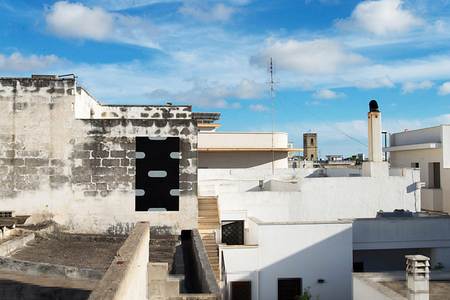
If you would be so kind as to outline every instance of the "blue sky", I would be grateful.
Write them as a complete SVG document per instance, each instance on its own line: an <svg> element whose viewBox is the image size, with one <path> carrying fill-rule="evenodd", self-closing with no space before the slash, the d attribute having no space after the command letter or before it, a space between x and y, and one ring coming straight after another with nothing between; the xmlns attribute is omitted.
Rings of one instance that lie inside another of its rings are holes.
<svg viewBox="0 0 450 300"><path fill-rule="evenodd" d="M450 122L450 0L444 0L354 0L283 0L273 1L239 0L105 0L57 1L0 0L0 76L28 76L33 73L76 74L80 83L103 103L146 103L150 104L170 102L193 105L196 111L222 111L222 131L244 130L249 131L272 130L272 106L268 91L267 63L270 57L274 60L276 85L275 110L275 130L289 132L292 141L301 147L301 134L306 131L318 131L320 155L366 152L366 115L370 98L378 99L383 115L383 129L393 132Z"/></svg>

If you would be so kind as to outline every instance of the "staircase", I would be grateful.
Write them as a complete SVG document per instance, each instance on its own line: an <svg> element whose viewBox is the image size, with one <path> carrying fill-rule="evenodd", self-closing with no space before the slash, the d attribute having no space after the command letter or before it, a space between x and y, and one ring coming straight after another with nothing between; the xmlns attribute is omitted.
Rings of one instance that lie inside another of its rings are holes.
<svg viewBox="0 0 450 300"><path fill-rule="evenodd" d="M199 232L206 250L209 261L214 273L217 281L219 279L219 256L218 247L216 241L216 231L220 226L219 214L218 213L217 197L213 196L203 197L198 197L198 226Z"/></svg>

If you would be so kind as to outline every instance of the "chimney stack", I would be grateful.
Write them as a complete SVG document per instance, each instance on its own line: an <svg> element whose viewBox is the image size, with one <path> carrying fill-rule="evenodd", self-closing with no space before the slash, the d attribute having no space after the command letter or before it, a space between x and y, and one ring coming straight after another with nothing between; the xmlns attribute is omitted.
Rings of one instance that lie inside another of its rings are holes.
<svg viewBox="0 0 450 300"><path fill-rule="evenodd" d="M379 110L378 103L374 100L369 101L368 124L368 151L369 161L376 162L382 162L382 152L381 131L382 131L381 124L381 114Z"/></svg>
<svg viewBox="0 0 450 300"><path fill-rule="evenodd" d="M376 100L372 100L369 102L368 123L368 161L364 162L362 166L362 176L367 177L384 177L389 176L389 168L388 163L383 161L381 136L382 132L381 125L381 114L379 110L378 104Z"/></svg>
<svg viewBox="0 0 450 300"><path fill-rule="evenodd" d="M422 255L406 255L406 277L408 293L408 300L429 300L429 285L430 269L429 271L430 264L429 262L430 258Z"/></svg>

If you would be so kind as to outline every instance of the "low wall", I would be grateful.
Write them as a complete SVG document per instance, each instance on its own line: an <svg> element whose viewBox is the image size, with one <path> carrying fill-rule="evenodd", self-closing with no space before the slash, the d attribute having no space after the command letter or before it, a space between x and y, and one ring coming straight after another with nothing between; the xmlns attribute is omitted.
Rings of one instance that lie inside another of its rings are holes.
<svg viewBox="0 0 450 300"><path fill-rule="evenodd" d="M192 230L193 249L195 257L196 269L198 269L201 288L202 293L209 293L219 295L220 293L219 287L218 287L215 276L211 267L207 256L206 249L201 239L199 232L195 229L196 230Z"/></svg>
<svg viewBox="0 0 450 300"><path fill-rule="evenodd" d="M420 210L420 190L416 189L415 179L405 176L390 176L377 178L367 177L344 177L303 178L296 183L285 183L278 181L272 181L272 189L277 185L282 191L219 192L219 208L222 218L228 211L247 210L247 216L270 222L333 220L347 218L374 218L379 210L390 211L397 209L403 209L413 211Z"/></svg>
<svg viewBox="0 0 450 300"><path fill-rule="evenodd" d="M149 227L149 223L143 222L139 222L134 228L118 252L115 258L100 282L90 296L88 300L111 299L148 299L148 280L147 267L149 260L149 242L150 236Z"/></svg>
<svg viewBox="0 0 450 300"><path fill-rule="evenodd" d="M77 267L52 264L26 261L5 257L0 257L0 270L4 271L8 271L24 273L30 275L58 276L60 276L78 280L80 279L97 280L101 279L102 275L102 272L86 268L77 268Z"/></svg>
<svg viewBox="0 0 450 300"><path fill-rule="evenodd" d="M23 247L29 242L35 239L35 234L33 233L28 233L30 234L25 234L4 242L0 244L0 256L6 256L10 254L16 250Z"/></svg>

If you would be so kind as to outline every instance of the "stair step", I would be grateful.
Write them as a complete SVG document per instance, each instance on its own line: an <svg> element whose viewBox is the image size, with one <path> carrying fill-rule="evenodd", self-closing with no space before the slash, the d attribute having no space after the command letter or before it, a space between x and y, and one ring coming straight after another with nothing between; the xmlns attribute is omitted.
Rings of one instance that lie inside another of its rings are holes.
<svg viewBox="0 0 450 300"><path fill-rule="evenodd" d="M206 211L217 211L217 206L212 204L199 204L198 208L199 210L199 212Z"/></svg>
<svg viewBox="0 0 450 300"><path fill-rule="evenodd" d="M217 201L218 198L213 196L200 196L196 198L200 201L209 200L213 200Z"/></svg>
<svg viewBox="0 0 450 300"><path fill-rule="evenodd" d="M219 218L217 214L215 215L204 215L206 216L199 215L198 217L199 221L211 219L214 220L219 220Z"/></svg>
<svg viewBox="0 0 450 300"><path fill-rule="evenodd" d="M200 222L198 223L199 227L207 227L218 228L220 224L218 223L220 222L212 221L206 221L208 222L203 221L205 222Z"/></svg>
<svg viewBox="0 0 450 300"><path fill-rule="evenodd" d="M217 246L215 239L203 239L203 244L206 246L214 246L218 247Z"/></svg>
<svg viewBox="0 0 450 300"><path fill-rule="evenodd" d="M198 228L199 227L201 229L217 229L219 228L219 224L199 224Z"/></svg>
<svg viewBox="0 0 450 300"><path fill-rule="evenodd" d="M200 210L198 213L199 216L214 216L218 217L218 212L215 210Z"/></svg>
<svg viewBox="0 0 450 300"><path fill-rule="evenodd" d="M198 218L198 223L201 224L210 223L219 224L219 220L218 218L214 218L208 217L209 218L204 217L202 218Z"/></svg>

